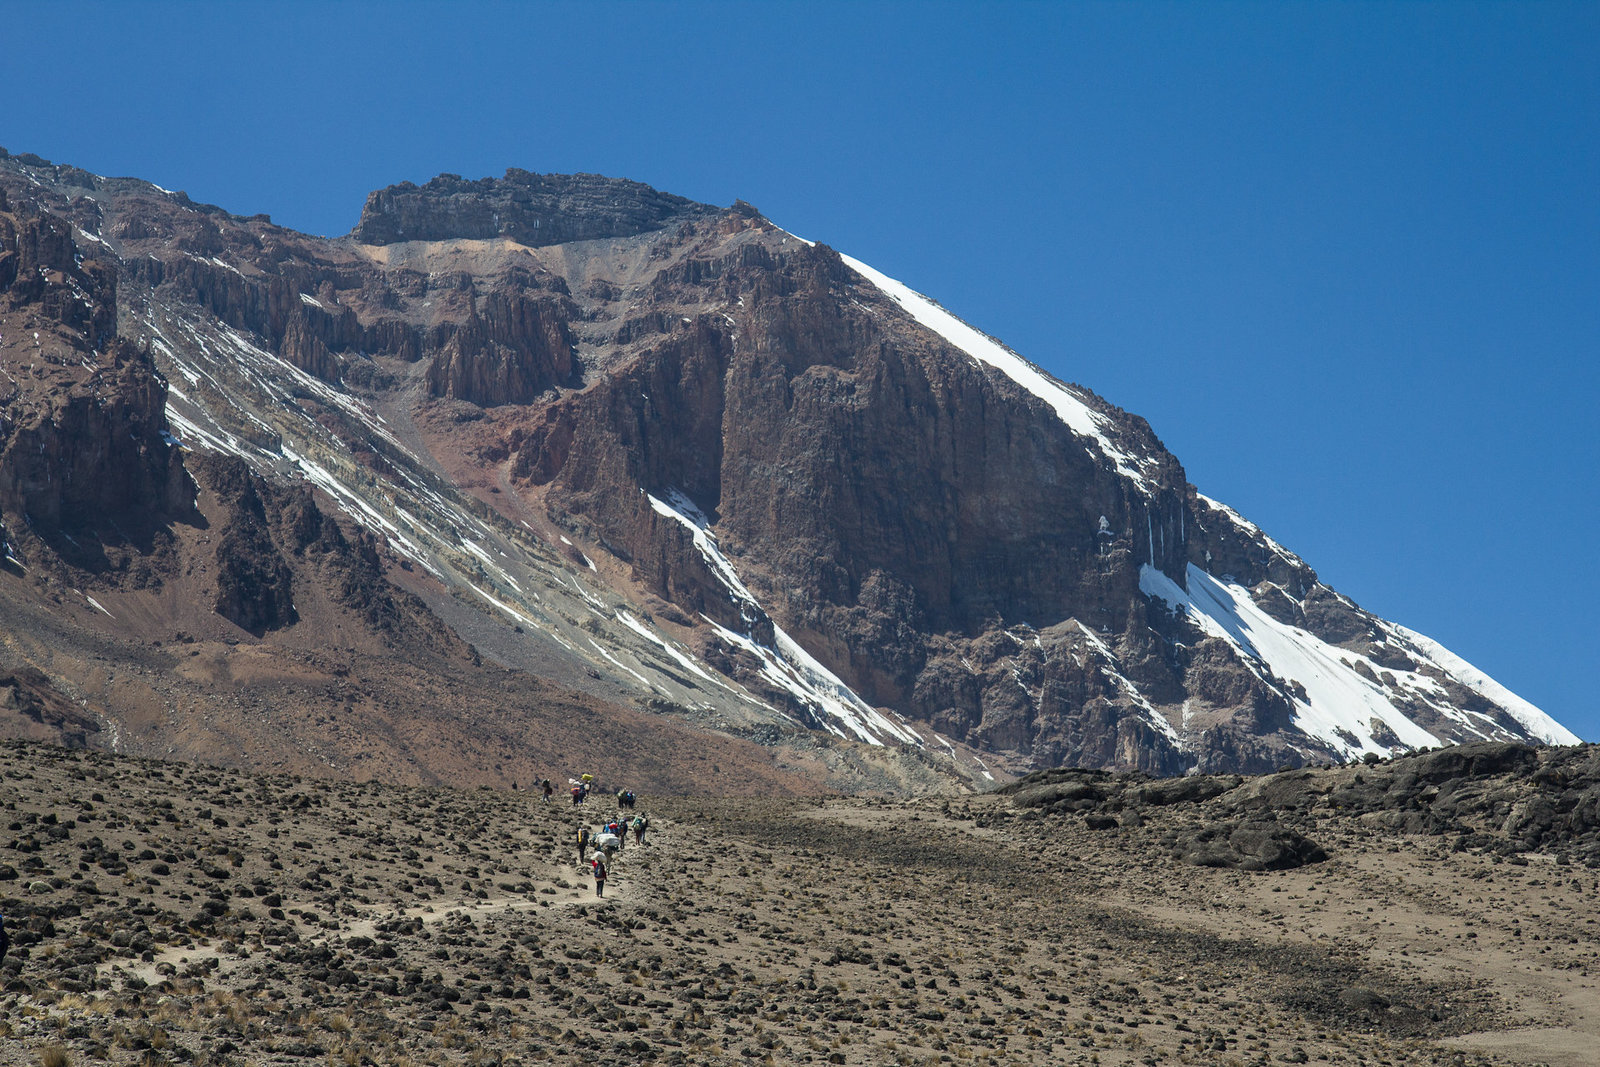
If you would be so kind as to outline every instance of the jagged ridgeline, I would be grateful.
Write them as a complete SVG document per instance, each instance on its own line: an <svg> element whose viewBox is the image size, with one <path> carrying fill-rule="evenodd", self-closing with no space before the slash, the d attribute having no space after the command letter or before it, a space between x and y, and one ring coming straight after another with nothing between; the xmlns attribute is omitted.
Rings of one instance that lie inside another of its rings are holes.
<svg viewBox="0 0 1600 1067"><path fill-rule="evenodd" d="M532 774L534 740L613 755L639 774L666 775L651 755L594 740L644 727L671 737L715 737L751 787L943 790L1063 764L1158 773L1255 771L1397 753L1475 739L1575 742L1563 727L1430 639L1365 612L1250 522L1197 490L1146 423L1078 385L1061 382L904 285L826 246L790 235L743 201L725 210L600 175L445 176L373 192L348 237L316 238L139 182L13 155L0 160L0 514L7 551L0 588L32 622L6 655L44 670L34 634L59 631L78 650L44 673L127 743L232 755L268 730L236 707L254 678L289 678L302 688L273 735L299 739L278 758L338 768L508 780ZM91 663L107 634L120 668L158 671L137 702ZM395 680L438 656L456 681L423 697ZM446 755L428 738L440 707L471 752ZM553 693L606 725L587 730L538 706ZM199 653L145 664L155 640Z"/></svg>

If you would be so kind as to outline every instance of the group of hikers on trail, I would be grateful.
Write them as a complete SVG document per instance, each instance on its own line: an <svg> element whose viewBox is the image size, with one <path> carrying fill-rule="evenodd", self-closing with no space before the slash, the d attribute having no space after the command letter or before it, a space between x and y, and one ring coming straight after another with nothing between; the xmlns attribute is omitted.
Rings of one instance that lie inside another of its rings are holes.
<svg viewBox="0 0 1600 1067"><path fill-rule="evenodd" d="M594 775L585 772L578 780L568 779L571 784L570 794L574 806L581 805L586 799L594 783Z"/></svg>
<svg viewBox="0 0 1600 1067"><path fill-rule="evenodd" d="M583 804L595 786L594 774L586 773L577 779L569 778L569 793L574 807ZM541 795L544 802L550 802L555 791L552 779L536 777L531 790ZM624 789L616 792L616 798L619 810L631 810L635 808L636 796L633 791ZM517 787L514 781L512 787L514 791Z"/></svg>
<svg viewBox="0 0 1600 1067"><path fill-rule="evenodd" d="M588 865L595 881L596 896L603 896L605 884L613 858L624 850L628 831L632 831L636 845L643 846L650 819L643 813L630 819L620 816L607 822L593 833L588 826L580 825L575 831L573 840L577 851L578 866ZM630 806L633 795L629 792Z"/></svg>

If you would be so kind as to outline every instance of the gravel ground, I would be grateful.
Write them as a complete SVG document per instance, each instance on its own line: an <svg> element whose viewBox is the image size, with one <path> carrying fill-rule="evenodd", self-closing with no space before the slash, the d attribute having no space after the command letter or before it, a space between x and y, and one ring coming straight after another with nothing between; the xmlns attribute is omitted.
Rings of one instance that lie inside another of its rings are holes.
<svg viewBox="0 0 1600 1067"><path fill-rule="evenodd" d="M1411 833L1384 825L1383 811L1304 807L1285 819L1327 858L1279 871L1193 865L1193 830L1237 815L1239 790L1259 796L1273 780L1231 780L1232 793L1105 812L1029 803L1026 781L1011 794L923 800L639 798L652 823L644 845L625 848L601 899L568 842L574 827L614 813L596 797L581 809L521 792L398 787L236 772L10 743L0 748L0 902L14 945L0 970L0 1064L688 1064L747 1063L944 1064L1587 1064L1600 1036L1597 871L1546 851L1505 853L1494 833ZM1330 796L1358 770L1325 771Z"/></svg>

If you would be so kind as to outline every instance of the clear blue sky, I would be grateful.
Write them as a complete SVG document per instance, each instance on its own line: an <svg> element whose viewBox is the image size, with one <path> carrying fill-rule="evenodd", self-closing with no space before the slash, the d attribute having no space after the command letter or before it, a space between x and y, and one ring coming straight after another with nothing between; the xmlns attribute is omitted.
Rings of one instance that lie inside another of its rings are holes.
<svg viewBox="0 0 1600 1067"><path fill-rule="evenodd" d="M6 14L7 107L0 114L0 144L104 173L140 176L229 208L322 234L349 230L369 189L448 171L474 178L519 168L616 174L720 205L742 196L790 231L827 242L922 290L1055 373L1146 417L1203 491L1238 508L1366 607L1437 638L1589 739L1600 739L1596 613L1600 602L1600 122L1600 3L777 4L16 4Z"/></svg>

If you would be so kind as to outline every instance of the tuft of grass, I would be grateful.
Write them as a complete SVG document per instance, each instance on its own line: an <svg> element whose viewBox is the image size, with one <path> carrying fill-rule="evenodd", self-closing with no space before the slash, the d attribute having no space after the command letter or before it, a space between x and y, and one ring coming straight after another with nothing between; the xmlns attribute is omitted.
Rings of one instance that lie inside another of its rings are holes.
<svg viewBox="0 0 1600 1067"><path fill-rule="evenodd" d="M44 1047L39 1052L40 1063L41 1067L70 1067L71 1058L65 1047L58 1044Z"/></svg>

